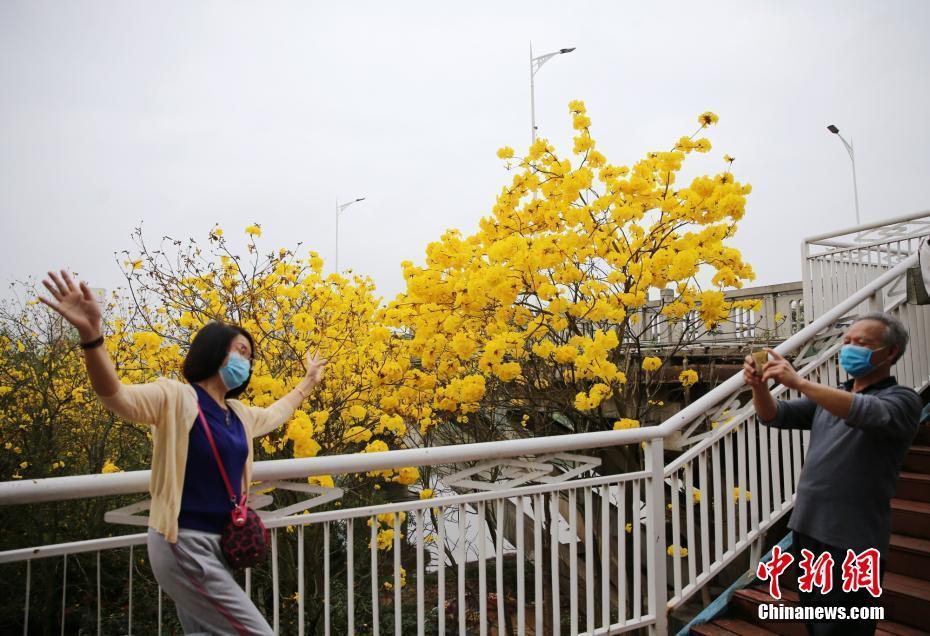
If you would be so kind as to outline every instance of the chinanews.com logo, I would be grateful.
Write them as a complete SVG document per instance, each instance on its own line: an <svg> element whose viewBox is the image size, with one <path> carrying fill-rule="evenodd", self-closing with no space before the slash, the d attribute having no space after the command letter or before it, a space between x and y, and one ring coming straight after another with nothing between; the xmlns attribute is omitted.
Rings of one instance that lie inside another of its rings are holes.
<svg viewBox="0 0 930 636"><path fill-rule="evenodd" d="M838 606L790 606L771 604L759 604L758 609L758 619L765 621L823 621L827 622L841 620L884 620L884 607L853 607L849 608Z"/></svg>
<svg viewBox="0 0 930 636"><path fill-rule="evenodd" d="M879 598L882 592L879 571L880 552L872 547L859 553L848 548L841 568L842 582L833 582L833 575L835 563L831 554L825 551L818 556L806 549L801 550L802 559L798 563L801 573L798 579L798 591L804 593L814 593L815 588L823 595L830 593L839 584L844 594L865 590L874 598ZM869 607L815 606L782 605L764 602L757 607L759 620L784 621L884 620L884 608L880 606ZM756 575L761 580L769 582L769 595L776 600L782 600L782 595L779 578L794 561L793 555L782 551L779 546L774 546L771 558L758 564Z"/></svg>

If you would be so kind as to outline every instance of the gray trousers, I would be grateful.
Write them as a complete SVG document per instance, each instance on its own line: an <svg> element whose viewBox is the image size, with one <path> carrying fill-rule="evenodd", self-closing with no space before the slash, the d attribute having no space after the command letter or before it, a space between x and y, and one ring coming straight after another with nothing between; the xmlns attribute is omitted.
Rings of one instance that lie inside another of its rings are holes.
<svg viewBox="0 0 930 636"><path fill-rule="evenodd" d="M274 634L268 623L235 580L225 563L220 546L220 535L185 529L180 530L177 543L170 544L162 534L149 527L147 541L148 555L156 580L174 602L185 634L233 635L237 636Z"/></svg>

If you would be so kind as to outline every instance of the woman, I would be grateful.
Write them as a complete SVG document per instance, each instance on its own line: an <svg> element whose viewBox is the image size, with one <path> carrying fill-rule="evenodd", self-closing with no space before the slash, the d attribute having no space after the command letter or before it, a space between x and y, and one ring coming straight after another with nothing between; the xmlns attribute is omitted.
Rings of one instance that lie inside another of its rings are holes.
<svg viewBox="0 0 930 636"><path fill-rule="evenodd" d="M78 330L92 387L106 408L128 420L151 425L153 444L150 489L151 499L147 552L157 581L175 602L185 634L272 634L270 626L234 579L223 559L219 539L233 508L199 417L203 412L230 480L240 491L245 493L251 479L253 440L283 425L318 383L327 360L308 354L306 375L292 391L267 408L246 406L236 399L248 386L255 354L253 338L239 326L217 323L206 324L194 337L182 368L186 383L164 378L148 384L122 385L102 341L100 308L85 282L76 285L64 269L60 277L49 271L49 280L42 280L54 299L39 298Z"/></svg>

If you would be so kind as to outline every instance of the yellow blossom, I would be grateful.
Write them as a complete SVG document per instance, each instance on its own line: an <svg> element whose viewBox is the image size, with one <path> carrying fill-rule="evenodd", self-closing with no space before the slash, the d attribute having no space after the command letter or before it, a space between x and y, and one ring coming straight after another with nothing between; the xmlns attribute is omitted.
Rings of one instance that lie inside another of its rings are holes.
<svg viewBox="0 0 930 636"><path fill-rule="evenodd" d="M678 378L680 383L685 387L689 387L697 383L699 378L697 372L692 369L688 369L681 372Z"/></svg>
<svg viewBox="0 0 930 636"><path fill-rule="evenodd" d="M577 130L583 130L591 126L591 120L587 115L581 114L576 114L573 119L573 127Z"/></svg>
<svg viewBox="0 0 930 636"><path fill-rule="evenodd" d="M404 485L410 485L416 482L420 478L419 470L415 467L405 467L399 469L396 476L391 480Z"/></svg>
<svg viewBox="0 0 930 636"><path fill-rule="evenodd" d="M331 475L319 475L317 476L312 476L308 478L308 484L320 486L326 488L334 488L334 481Z"/></svg>
<svg viewBox="0 0 930 636"><path fill-rule="evenodd" d="M497 156L501 159L509 159L514 157L514 149L508 146L505 146L497 150Z"/></svg>
<svg viewBox="0 0 930 636"><path fill-rule="evenodd" d="M372 438L372 431L361 426L353 426L348 428L343 435L343 441L348 443L367 442Z"/></svg>
<svg viewBox="0 0 930 636"><path fill-rule="evenodd" d="M389 449L386 443L380 440L375 440L367 444L363 452L367 453L384 452L389 450Z"/></svg>
<svg viewBox="0 0 930 636"><path fill-rule="evenodd" d="M733 492L733 496L734 502L738 502L740 498L741 491L739 487L734 487ZM743 498L747 501L751 500L751 492L747 490L742 492Z"/></svg>
<svg viewBox="0 0 930 636"><path fill-rule="evenodd" d="M386 529L378 532L376 538L378 550L392 550L394 541L394 529Z"/></svg>
<svg viewBox="0 0 930 636"><path fill-rule="evenodd" d="M708 152L713 148L709 140L705 138L702 138L697 140L694 144L694 148L697 152L706 153Z"/></svg>
<svg viewBox="0 0 930 636"><path fill-rule="evenodd" d="M637 428L640 426L640 422L638 420L626 418L623 418L619 420L614 422L613 427L614 430Z"/></svg>

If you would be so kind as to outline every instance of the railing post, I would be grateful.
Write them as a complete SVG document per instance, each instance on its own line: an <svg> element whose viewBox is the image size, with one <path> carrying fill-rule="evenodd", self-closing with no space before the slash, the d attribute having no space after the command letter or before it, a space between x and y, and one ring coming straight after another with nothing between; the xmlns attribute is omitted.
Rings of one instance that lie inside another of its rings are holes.
<svg viewBox="0 0 930 636"><path fill-rule="evenodd" d="M647 579L649 594L648 604L649 610L655 617L655 621L649 633L664 636L667 632L667 610L666 533L665 512L666 508L664 476L664 439L660 437L646 443L645 452L645 468L650 474L646 491L646 505L648 517L648 536L649 540L647 558L649 559Z"/></svg>
<svg viewBox="0 0 930 636"><path fill-rule="evenodd" d="M774 317L778 310L778 296L773 292L769 292L763 299L763 320L759 327L774 336L775 332L776 324Z"/></svg>
<svg viewBox="0 0 930 636"><path fill-rule="evenodd" d="M803 319L799 320L799 330L807 326L813 318L813 314L812 310L813 304L812 282L810 256L810 246L806 239L801 244L802 295L802 300L806 313Z"/></svg>
<svg viewBox="0 0 930 636"><path fill-rule="evenodd" d="M749 569L754 570L758 564L763 554L762 552L764 540L764 535L761 535L751 542L749 554Z"/></svg>

